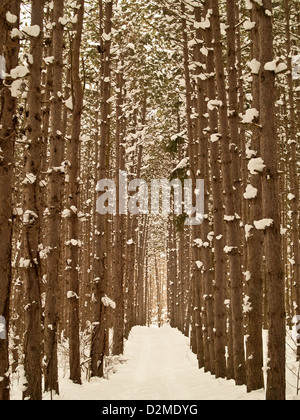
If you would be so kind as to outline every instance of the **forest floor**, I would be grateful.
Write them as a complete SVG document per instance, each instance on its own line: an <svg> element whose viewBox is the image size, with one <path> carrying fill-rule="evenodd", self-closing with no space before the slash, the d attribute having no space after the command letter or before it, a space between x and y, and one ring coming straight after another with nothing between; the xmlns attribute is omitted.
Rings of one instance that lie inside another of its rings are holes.
<svg viewBox="0 0 300 420"><path fill-rule="evenodd" d="M61 400L265 400L265 390L258 391L247 394L245 386L236 386L234 382L216 378L210 374L198 369L196 356L192 353L189 347L189 339L182 335L179 331L168 326L162 328L152 327L135 327L132 331L126 345L124 354L116 365L112 366L108 375L108 379L93 379L89 382L84 382L82 386L74 384L65 377L60 379L60 396L54 398ZM287 399L295 399L296 391L290 383L295 383L295 374L291 372L291 363L287 370L289 382L287 386ZM13 399L20 399L21 395L16 385L13 394ZM44 399L50 399L50 395L45 394ZM297 364L292 364L295 372Z"/></svg>

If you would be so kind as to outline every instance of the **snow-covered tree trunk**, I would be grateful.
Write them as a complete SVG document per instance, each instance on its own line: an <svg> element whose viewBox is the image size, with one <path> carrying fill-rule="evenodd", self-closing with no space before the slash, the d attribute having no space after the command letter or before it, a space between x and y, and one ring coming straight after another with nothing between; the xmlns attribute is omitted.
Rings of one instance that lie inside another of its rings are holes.
<svg viewBox="0 0 300 420"><path fill-rule="evenodd" d="M215 278L214 303L214 307L215 321L214 325L215 331L215 371L217 377L226 377L225 343L225 307L224 303L225 299L226 281L226 264L224 254L225 235L223 201L223 193L221 179L221 168L218 141L213 141L218 134L218 116L216 107L208 107L209 120L210 150L211 183L213 202L214 224L214 274ZM214 62L213 39L211 21L209 27L205 29L205 46L207 50L206 70L208 74L214 74L215 70ZM214 77L209 77L207 81L207 96L209 101L216 101L216 89ZM209 0L205 4L205 12L208 14L211 4Z"/></svg>
<svg viewBox="0 0 300 420"><path fill-rule="evenodd" d="M249 176L249 182L244 197L248 204L248 219L245 225L245 235L247 242L247 270L245 269L245 277L247 284L247 293L249 297L250 309L246 314L248 331L248 335L246 347L247 351L247 388L248 392L258 389L264 388L263 370L262 316L263 306L263 273L262 260L261 256L264 250L263 245L263 235L261 231L253 228L255 221L262 219L262 180L261 173L256 173ZM256 156L260 157L260 136L259 119L253 123L252 132L251 147L248 158L249 159ZM252 30L252 60L259 60L259 50L260 48L258 35L259 31L256 13L256 8L254 7L251 14L251 21L256 22L255 26ZM252 75L252 94L253 100L252 105L253 109L260 110L260 87L259 72Z"/></svg>
<svg viewBox="0 0 300 420"><path fill-rule="evenodd" d="M289 120L290 124L289 153L288 153L290 164L290 190L288 197L291 204L292 218L292 257L291 257L293 274L292 278L295 286L295 301L293 301L293 306L296 311L295 315L300 315L300 258L299 235L299 185L298 170L297 147L297 131L295 105L292 57L291 31L290 30L291 24L290 9L291 5L289 0L285 0L284 3L285 9L286 31L286 49L288 73L287 72L288 84ZM298 352L298 356L300 359L300 342L299 340Z"/></svg>
<svg viewBox="0 0 300 420"><path fill-rule="evenodd" d="M283 265L281 255L281 244L278 171L278 139L276 129L275 104L275 71L270 63L274 63L272 9L272 0L264 0L261 5L254 2L253 6L258 8L259 33L260 41L260 62L262 70L260 76L260 101L261 135L260 139L261 147L261 157L265 166L262 179L262 202L263 218L270 220L270 224L265 229L265 250L266 260L265 264L268 299L269 331L268 348L268 355L267 400L285 400L285 340L286 336L285 319L285 286Z"/></svg>
<svg viewBox="0 0 300 420"><path fill-rule="evenodd" d="M104 359L108 334L107 315L107 310L102 300L107 292L108 271L107 252L107 228L108 230L107 218L105 215L97 214L96 250L94 264L94 289L93 296L94 304L93 327L91 353L91 368L92 376L103 377ZM100 24L100 40L102 52L101 67L101 115L100 138L100 158L98 176L100 180L105 179L107 175L107 162L110 132L110 127L109 114L110 106L107 101L110 97L111 87L110 50L111 38L111 21L113 13L113 2L108 2L105 6L105 23L103 24L104 3L99 0Z"/></svg>
<svg viewBox="0 0 300 420"><path fill-rule="evenodd" d="M0 400L7 400L10 398L9 369L9 342L8 338L10 315L10 299L12 278L11 263L12 256L13 210L13 170L15 141L16 135L17 118L15 114L16 110L17 101L10 90L10 81L5 88L4 81L0 79L0 108L1 112L0 123L0 192L2 198L0 204L0 279L1 284L0 291L0 315L1 319L0 328L0 376L2 379L0 382ZM10 2L7 1L1 4L0 27L1 31L0 50L0 55L5 58L6 64L5 72L8 73L18 65L19 41L17 38L13 39L10 36L10 32L13 28L17 28L19 24L20 2L15 0ZM8 11L16 18L15 22L10 22L5 18Z"/></svg>
<svg viewBox="0 0 300 420"><path fill-rule="evenodd" d="M23 183L23 256L22 260L23 272L23 277L25 285L25 316L24 365L27 384L23 394L23 399L42 400L42 367L41 363L42 349L41 310L41 270L39 248L41 241L41 220L42 216L40 202L40 172L42 139L41 120L41 75L43 48L43 34L44 0L31 0L31 22L32 32L30 38L30 52L32 60L29 66L29 72L28 82L29 86L28 99L28 109L29 113L27 126L28 146L25 152L25 175Z"/></svg>
<svg viewBox="0 0 300 420"><path fill-rule="evenodd" d="M63 27L60 21L64 14L64 1L54 3L53 20L55 24L53 31L53 55L54 59L53 70L53 78L51 108L51 126L50 149L47 203L48 212L47 221L46 253L47 261L47 281L45 311L45 343L44 347L45 355L44 363L45 367L45 391L49 390L59 393L58 380L57 353L58 302L60 258L61 248L61 207L63 187L63 178L64 140L62 136L62 96L63 56Z"/></svg>
<svg viewBox="0 0 300 420"><path fill-rule="evenodd" d="M80 53L82 37L84 10L84 0L77 0L78 9L75 14L77 18L74 24L74 33L71 46L72 59L71 62L72 68L71 72L72 110L72 124L71 135L68 146L68 155L70 163L69 173L68 196L68 208L70 213L68 234L69 236L67 243L67 281L68 287L67 296L69 304L69 348L70 378L74 383L81 384L80 350L79 325L79 248L81 244L79 240L79 223L78 219L79 191L79 150L81 127L81 119L83 104L83 93L82 84L80 76Z"/></svg>
<svg viewBox="0 0 300 420"><path fill-rule="evenodd" d="M125 269L125 263L124 259L126 238L125 235L125 228L124 224L126 215L120 214L120 201L119 199L122 186L120 183L120 171L125 171L125 165L124 146L123 148L125 126L123 109L122 109L124 102L124 78L123 71L121 68L117 73L117 87L118 91L117 95L116 112L116 168L115 172L116 192L117 197L116 204L117 213L115 217L115 236L114 251L115 257L113 274L114 272L114 281L113 285L114 295L114 300L116 304L116 310L114 314L114 353L118 355L123 352L124 335L125 331L124 322L124 291Z"/></svg>
<svg viewBox="0 0 300 420"><path fill-rule="evenodd" d="M232 318L235 379L237 385L241 385L246 383L245 359L244 350L243 316L242 307L242 295L241 244L239 224L240 224L240 215L237 214L238 208L234 191L233 178L233 174L236 174L235 166L237 162L233 160L230 154L230 143L235 140L230 138L230 134L228 126L228 111L226 91L226 84L224 68L224 63L222 57L222 46L220 24L220 17L218 1L212 0L212 18L211 18L214 41L215 67L218 95L218 100L220 128L219 138L222 156L222 177L224 194L225 212L224 220L225 220L227 232L227 243L224 250L228 255L230 269L231 291Z"/></svg>

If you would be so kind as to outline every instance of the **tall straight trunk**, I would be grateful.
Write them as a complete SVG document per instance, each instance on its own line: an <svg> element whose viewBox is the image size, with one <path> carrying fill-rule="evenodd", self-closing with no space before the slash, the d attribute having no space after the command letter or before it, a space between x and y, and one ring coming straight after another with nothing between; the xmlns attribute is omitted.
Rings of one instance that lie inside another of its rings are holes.
<svg viewBox="0 0 300 420"><path fill-rule="evenodd" d="M12 222L13 206L12 202L13 198L13 172L14 152L17 123L16 110L16 98L12 97L9 87L9 81L7 87L3 87L3 82L0 78L0 107L1 111L0 148L1 152L0 165L0 191L2 199L0 205L0 284L0 315L1 319L0 326L5 330L1 331L0 348L0 376L2 380L0 383L0 400L9 400L10 396L9 385L9 377L7 373L9 369L8 338L9 327L10 299L12 279L11 267L12 251L12 239L13 227ZM19 25L20 1L7 2L2 7L0 19L1 36L0 47L0 54L6 59L6 73L10 73L11 70L17 66L19 50L19 42L18 38L10 38L10 31ZM13 24L8 23L5 17L8 10L14 15L18 17L17 23Z"/></svg>
<svg viewBox="0 0 300 420"><path fill-rule="evenodd" d="M173 265L172 256L172 223L171 216L168 221L168 235L167 256L167 295L168 317L170 320L170 325L172 326L173 321L174 317L174 309L173 288L174 282L172 278L173 273L172 272L172 263Z"/></svg>
<svg viewBox="0 0 300 420"><path fill-rule="evenodd" d="M204 327L201 315L203 288L201 270L196 265L196 261L200 261L200 248L193 246L194 257L194 261L195 263L192 269L192 279L194 284L193 288L194 294L194 311L193 315L194 323L194 331L196 335L196 339L199 368L204 364L207 371L210 369L209 350L209 343L207 339L207 330L203 331ZM187 22L185 17L186 9L185 5L182 1L181 5L182 19L183 47L185 83L186 87L186 111L188 138L189 141L188 150L192 175L195 180L197 171L196 150L196 140L195 130L196 128L191 117L193 105L192 98L192 94L191 77L189 67L190 62L189 57L188 41ZM193 245L195 244L195 240L199 239L200 231L200 226L193 226L192 231L192 235ZM179 244L179 256L183 251Z"/></svg>
<svg viewBox="0 0 300 420"><path fill-rule="evenodd" d="M67 248L68 270L67 270L69 313L69 348L70 378L74 383L81 384L80 351L79 324L79 248L80 244L79 237L79 227L77 211L79 202L79 184L78 180L79 174L79 150L81 126L81 117L83 105L83 94L82 83L80 77L80 52L83 26L84 8L84 0L77 0L78 9L77 16L77 21L74 25L75 34L72 43L71 81L73 110L72 111L72 126L71 137L68 145L69 161L70 159L69 178L68 207L70 210L68 239L67 244Z"/></svg>
<svg viewBox="0 0 300 420"><path fill-rule="evenodd" d="M29 66L29 72L28 112L29 112L27 129L28 135L28 147L25 153L25 173L23 196L23 269L23 275L25 286L25 315L24 366L27 383L26 388L23 393L23 399L42 400L42 394L41 360L42 354L41 307L41 295L40 291L41 271L39 252L41 222L40 195L40 170L42 137L41 120L41 75L43 48L43 34L44 0L31 0L31 26L38 25L40 29L39 36L30 38L30 52L32 56L32 62Z"/></svg>
<svg viewBox="0 0 300 420"><path fill-rule="evenodd" d="M222 43L221 39L220 20L219 6L217 0L212 0L212 24L214 40L215 64L216 77L217 81L218 99L222 103L219 108L220 131L219 136L221 144L222 164L222 175L224 194L225 210L226 214L229 218L227 222L226 220L228 255L230 265L231 287L232 318L235 379L237 385L241 385L246 383L246 375L244 345L243 323L242 300L241 238L239 224L240 223L237 204L239 199L235 194L233 187L233 177L236 172L235 168L237 161L232 160L229 147L231 142L236 139L230 139L230 132L228 128L228 112L226 92L226 84L224 68Z"/></svg>
<svg viewBox="0 0 300 420"><path fill-rule="evenodd" d="M287 75L288 81L288 94L289 110L290 132L289 145L290 176L290 193L292 196L291 204L292 214L292 242L293 278L296 292L295 295L295 302L293 302L293 306L298 309L296 315L300 315L300 259L299 236L299 182L297 164L298 166L297 155L297 134L295 105L293 75L291 52L292 54L291 35L291 21L290 12L291 2L287 0L284 1L285 8L286 30L286 48L288 71ZM300 359L300 341L298 342L298 356Z"/></svg>
<svg viewBox="0 0 300 420"><path fill-rule="evenodd" d="M54 20L55 24L53 32L53 54L54 58L53 73L52 99L50 108L51 118L50 155L49 165L48 198L47 243L47 249L49 252L47 259L47 281L45 311L45 343L44 345L45 357L44 363L45 367L45 390L59 393L58 379L57 350L58 309L57 305L59 286L60 251L61 247L61 205L63 185L63 171L62 164L64 156L64 142L62 136L62 100L58 93L62 91L63 61L63 26L59 20L64 14L64 1L54 3Z"/></svg>
<svg viewBox="0 0 300 420"><path fill-rule="evenodd" d="M133 258L134 260L134 251L135 245L133 239L133 220L128 213L127 218L127 228L126 233L127 243L125 251L125 284L127 289L126 298L126 308L125 312L126 314L125 337L127 339L131 329L133 326L133 321L134 299L134 283L133 279L134 273L133 274L134 263ZM133 242L128 243L128 241L132 241Z"/></svg>
<svg viewBox="0 0 300 420"><path fill-rule="evenodd" d="M161 275L159 269L156 255L155 257L155 278L156 282L157 302L157 317L158 325L159 329L161 327L162 319L162 307L161 294L160 275Z"/></svg>
<svg viewBox="0 0 300 420"><path fill-rule="evenodd" d="M258 8L260 47L260 60L261 65L260 84L260 94L261 142L261 154L265 167L262 180L262 203L263 217L272 220L272 226L265 228L266 284L267 282L269 326L268 357L267 396L267 400L284 400L286 387L285 380L285 340L286 336L285 319L285 291L284 272L281 254L281 239L279 201L280 203L278 176L278 157L275 108L275 72L265 70L265 64L274 61L273 40L272 5L271 0L264 0L262 6L256 4L252 6Z"/></svg>
<svg viewBox="0 0 300 420"><path fill-rule="evenodd" d="M92 334L91 357L91 370L92 376L98 377L102 377L104 373L104 359L108 335L107 316L107 310L101 299L106 295L108 275L107 268L107 229L109 229L106 216L97 214L97 225L96 250L94 264L94 291L93 296L94 300L93 329ZM110 132L109 112L110 108L108 101L110 97L110 50L111 40L104 40L102 36L105 31L107 35L111 34L111 21L113 13L113 3L112 1L105 4L105 24L103 29L103 5L102 0L99 0L100 23L101 27L100 31L102 51L101 72L101 116L100 139L100 158L98 175L100 180L105 179L107 174L107 160Z"/></svg>
<svg viewBox="0 0 300 420"><path fill-rule="evenodd" d="M136 325L136 303L135 282L136 278L135 273L136 261L138 253L138 216L134 215L132 216L128 215L127 223L128 225L127 237L127 241L130 241L130 244L127 244L127 255L128 259L127 266L127 274L128 290L127 309L126 318L127 322L126 327L126 337L132 328L132 327ZM138 148L137 162L136 167L136 178L139 179L141 174L142 157L143 151L143 147L141 144ZM145 116L145 107L142 114Z"/></svg>
<svg viewBox="0 0 300 420"><path fill-rule="evenodd" d="M176 234L175 226L174 221L172 215L169 222L169 258L170 272L169 276L170 302L170 321L171 327L176 327L176 292L177 262L177 257Z"/></svg>
<svg viewBox="0 0 300 420"><path fill-rule="evenodd" d="M118 91L117 102L116 129L116 170L115 175L117 202L117 213L115 217L115 243L114 248L115 258L114 281L114 299L117 309L114 314L114 333L113 337L114 341L113 348L113 353L116 355L122 354L124 349L124 268L125 236L124 215L120 214L120 204L119 199L121 188L119 181L119 173L125 169L125 163L124 148L120 145L123 143L124 135L124 126L122 106L123 106L123 89L124 81L122 71L119 71L117 75L117 87Z"/></svg>
<svg viewBox="0 0 300 420"><path fill-rule="evenodd" d="M137 325L144 325L144 314L145 310L144 303L145 288L144 281L144 276L145 270L144 266L145 258L146 242L148 235L148 220L147 216L143 215L142 218L142 229L140 233L139 247L138 252L138 258L136 262L137 264L137 291L136 289L138 301L137 312Z"/></svg>
<svg viewBox="0 0 300 420"><path fill-rule="evenodd" d="M215 336L214 329L215 324L213 279L211 251L212 251L212 241L208 238L211 231L209 216L210 184L209 176L210 177L208 153L209 146L208 141L208 137L205 129L207 125L205 95L206 95L205 86L205 82L199 77L203 69L198 65L196 70L197 82L197 92L195 100L195 106L198 116L195 128L195 136L197 140L195 145L196 149L193 154L196 158L194 171L196 178L200 177L204 179L205 193L204 213L205 217L201 226L197 228L199 232L195 239L201 237L202 241L202 245L199 250L196 246L200 256L195 260L200 262L201 268L197 268L201 273L201 281L205 298L204 303L207 319L207 325L206 325L208 337L207 341L210 364L209 368L212 374L215 374L215 345L214 340ZM206 58L202 53L202 50L198 44L194 51L194 60L204 66ZM195 20L200 23L202 16L202 9L198 6L195 10ZM198 40L204 37L201 29L196 29L196 36ZM225 355L225 344L224 346L224 357Z"/></svg>
<svg viewBox="0 0 300 420"><path fill-rule="evenodd" d="M247 276L251 278L247 282L247 292L251 305L251 309L247 314L248 331L247 332L248 337L246 346L247 350L247 391L250 392L264 387L263 369L263 351L262 328L263 294L263 284L262 261L261 255L263 254L263 236L261 231L255 229L251 229L251 233L247 239ZM250 185L257 190L257 195L250 200L246 200L249 204L249 218L246 223L250 226L254 226L254 221L262 219L262 183L261 174L250 175ZM252 74L252 86L253 108L260 110L260 86L258 74ZM260 157L260 128L254 125L252 134L251 149ZM259 56L258 21L252 32L252 55L253 59L259 60ZM256 16L256 7L252 12L252 21L257 21Z"/></svg>
<svg viewBox="0 0 300 420"><path fill-rule="evenodd" d="M224 214L223 205L223 193L221 179L221 172L219 150L219 145L217 141L210 142L210 147L211 183L213 202L214 226L214 265L215 287L214 295L215 333L215 373L217 377L226 377L225 339L226 338L225 329L225 304L226 276L224 252L223 252L225 240L225 232L223 218ZM211 27L205 30L205 43L208 50L207 61L207 73L210 74L214 73L213 35ZM217 110L210 107L208 111L209 117L210 135L218 133L218 119ZM207 81L207 96L209 100L216 100L216 90L214 77L210 77ZM211 5L210 1L206 1L204 10L208 13Z"/></svg>

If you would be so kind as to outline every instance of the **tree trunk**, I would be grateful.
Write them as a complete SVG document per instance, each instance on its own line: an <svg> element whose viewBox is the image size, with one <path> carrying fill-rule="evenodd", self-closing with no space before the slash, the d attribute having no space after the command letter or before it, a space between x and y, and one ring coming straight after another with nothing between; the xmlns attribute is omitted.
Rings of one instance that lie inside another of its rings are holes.
<svg viewBox="0 0 300 420"><path fill-rule="evenodd" d="M1 117L0 122L1 126L0 133L0 191L2 199L0 205L0 277L1 281L0 294L0 315L1 319L0 326L5 330L1 331L0 346L0 377L3 378L0 382L0 400L9 400L10 396L9 385L9 377L7 373L9 369L8 338L10 315L10 299L12 279L11 267L12 251L12 240L13 226L12 222L13 208L12 197L13 199L13 171L15 139L16 135L17 118L15 114L16 110L16 98L12 97L9 87L9 81L7 87L3 87L3 82L0 78L0 101ZM11 39L10 35L10 31L19 25L20 1L8 1L2 4L3 10L1 10L0 23L1 32L0 53L6 60L6 73L8 73L18 65L19 43L18 38ZM9 24L5 17L8 10L19 19L15 24Z"/></svg>
<svg viewBox="0 0 300 420"><path fill-rule="evenodd" d="M272 226L265 228L266 277L268 298L269 328L268 355L269 359L267 385L267 400L285 400L285 340L286 336L285 319L285 290L284 273L281 255L280 215L279 206L280 201L278 180L277 151L277 140L275 110L275 71L264 70L266 63L274 61L273 42L272 5L271 0L263 0L263 7L254 2L253 6L258 8L260 47L260 61L262 70L260 76L260 113L262 130L261 131L261 155L265 166L262 183L262 201L263 217L272 220Z"/></svg>
<svg viewBox="0 0 300 420"><path fill-rule="evenodd" d="M263 291L262 258L263 250L263 236L261 231L252 228L249 236L247 239L247 285L249 300L252 309L247 313L248 332L247 346L247 391L250 392L264 387L263 369L263 352L262 329ZM249 204L249 218L247 222L248 226L254 226L254 221L262 220L262 183L261 174L250 175L250 185L257 190L257 195L250 200L246 200ZM253 108L260 110L260 87L258 74L252 74L252 84ZM259 60L259 56L258 21L252 32L252 55L253 59ZM259 127L254 126L252 136L251 149L260 157L260 131ZM252 12L252 21L257 21L256 16L256 7Z"/></svg>
<svg viewBox="0 0 300 420"><path fill-rule="evenodd" d="M94 308L92 341L91 354L91 368L92 376L102 377L104 372L104 358L106 350L106 343L108 335L107 316L107 310L102 300L107 291L107 259L106 238L108 226L107 225L107 217L103 215L97 214L97 227L96 250L96 255L94 263ZM100 152L100 157L99 180L105 179L107 174L107 152L109 144L110 131L109 110L110 109L108 101L110 97L110 49L111 41L107 39L104 43L102 36L104 32L102 27L103 11L103 7L102 0L99 0L99 6L101 26L100 32L102 49L104 51L101 66L101 92L102 96L101 103ZM106 35L111 34L111 21L113 13L113 1L106 3L105 10L105 18L106 20L105 29Z"/></svg>
<svg viewBox="0 0 300 420"><path fill-rule="evenodd" d="M33 60L29 67L29 78L28 109L29 113L27 129L29 144L25 154L25 173L23 199L23 249L24 255L22 261L24 269L25 297L25 332L24 351L25 355L24 366L27 386L23 394L23 399L42 400L42 368L41 364L42 350L41 311L41 295L40 291L41 271L39 251L41 220L42 215L40 210L40 172L42 135L41 124L41 76L43 45L43 36L44 0L32 0L31 26L38 25L40 29L39 36L30 38L30 50Z"/></svg>
<svg viewBox="0 0 300 420"><path fill-rule="evenodd" d="M59 20L64 14L64 1L54 3L54 18L55 26L53 32L53 53L54 57L52 97L51 106L51 126L50 149L48 193L47 247L45 252L48 252L47 263L47 282L45 312L45 342L44 346L45 356L45 390L59 393L58 378L57 353L57 338L58 316L57 299L58 301L61 239L60 233L61 229L61 206L63 187L63 169L62 164L64 156L64 142L62 136L62 100L57 93L62 92L63 60L62 54L63 50L63 27Z"/></svg>
<svg viewBox="0 0 300 420"><path fill-rule="evenodd" d="M224 67L222 56L222 46L220 26L220 18L218 0L212 0L212 22L214 39L215 61L215 67L217 83L218 98L221 103L219 109L220 131L219 135L221 144L222 162L222 175L226 216L230 218L226 221L227 235L228 256L230 265L231 289L232 318L235 379L237 385L241 385L246 383L246 371L245 366L244 343L242 301L242 294L241 245L239 224L240 222L237 205L239 197L236 197L233 187L233 176L237 174L235 169L237 162L231 159L230 152L230 143L236 139L230 139L230 133L228 127L228 113Z"/></svg>
<svg viewBox="0 0 300 420"><path fill-rule="evenodd" d="M215 286L214 296L215 296L214 306L215 322L215 367L216 377L226 377L225 340L225 304L224 306L226 285L224 249L225 237L225 233L223 217L224 216L223 203L223 193L221 179L221 171L219 157L219 147L218 142L210 142L210 156L211 174L212 184L211 182L213 201L214 229L214 264ZM214 66L213 37L211 27L205 30L205 40L208 51L207 60L207 73L210 74L214 73ZM210 135L218 133L218 119L217 110L211 108L208 110L209 116ZM216 90L214 77L210 77L207 81L207 95L209 100L216 100ZM205 8L207 12L210 8L210 2L207 0Z"/></svg>
<svg viewBox="0 0 300 420"><path fill-rule="evenodd" d="M69 158L70 162L69 175L68 208L70 210L68 239L67 243L68 277L68 281L69 323L69 347L70 379L77 384L81 384L80 349L80 341L79 334L80 330L79 323L79 248L81 245L79 239L78 213L79 197L79 155L81 124L81 117L83 105L83 94L82 83L80 77L80 52L83 26L84 8L84 0L78 0L77 23L73 24L75 33L72 43L72 67L71 76L72 98L72 128L71 137L68 146Z"/></svg>
<svg viewBox="0 0 300 420"><path fill-rule="evenodd" d="M119 199L121 188L119 177L120 171L125 171L124 147L120 145L124 140L124 126L122 106L123 106L123 86L124 82L121 70L117 75L117 85L118 91L116 123L116 170L115 175L117 202L116 200L117 213L115 217L115 243L114 247L115 257L114 282L114 300L116 304L116 310L114 314L114 335L113 354L118 355L122 354L124 350L124 335L125 331L124 326L124 266L125 240L124 215L120 213L120 203Z"/></svg>
<svg viewBox="0 0 300 420"><path fill-rule="evenodd" d="M295 315L300 315L300 258L299 235L299 189L297 149L297 133L295 108L294 89L293 74L291 53L292 53L290 22L290 0L285 0L286 36L287 40L286 44L286 48L288 71L287 75L288 81L289 120L290 124L289 152L290 170L290 186L292 217L292 242L291 246L292 250L292 257L291 259L293 262L292 266L293 274L292 278L295 286L295 301L293 303L294 308L298 311ZM300 360L300 341L299 339L297 353Z"/></svg>

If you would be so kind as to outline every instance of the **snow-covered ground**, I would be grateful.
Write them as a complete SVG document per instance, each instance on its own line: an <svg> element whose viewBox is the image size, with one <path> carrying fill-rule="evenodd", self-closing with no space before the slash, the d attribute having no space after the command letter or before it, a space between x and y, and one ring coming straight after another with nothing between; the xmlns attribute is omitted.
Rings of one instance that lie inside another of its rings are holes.
<svg viewBox="0 0 300 420"><path fill-rule="evenodd" d="M89 382L84 382L82 386L76 385L64 377L60 381L60 396L55 399L68 400L265 400L265 394L263 390L247 394L245 386L236 386L234 382L216 378L210 374L198 369L196 356L190 351L188 338L184 337L178 330L166 326L160 329L156 327L134 327L127 342L124 355L114 371L109 374L109 379L93 379ZM296 383L296 376L290 369L296 371L297 365L292 363L293 353L288 344L288 356L291 361L288 365L287 370L288 383L287 388L287 399L295 399L296 391L293 387ZM12 399L21 399L20 389L17 385L13 391ZM45 395L44 399L49 399L49 395Z"/></svg>

